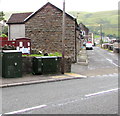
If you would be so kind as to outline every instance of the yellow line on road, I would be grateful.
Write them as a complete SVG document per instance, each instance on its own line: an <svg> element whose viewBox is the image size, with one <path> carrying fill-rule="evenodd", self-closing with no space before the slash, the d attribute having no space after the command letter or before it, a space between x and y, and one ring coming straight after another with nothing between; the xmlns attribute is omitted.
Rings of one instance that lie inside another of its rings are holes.
<svg viewBox="0 0 120 116"><path fill-rule="evenodd" d="M74 73L66 73L64 74L70 76L75 77L86 77L86 76Z"/></svg>
<svg viewBox="0 0 120 116"><path fill-rule="evenodd" d="M65 73L64 75L54 76L51 77L54 78L64 78L77 77L81 77L86 78L86 76L74 73Z"/></svg>
<svg viewBox="0 0 120 116"><path fill-rule="evenodd" d="M64 75L60 75L62 76L52 76L52 78L68 78L68 76Z"/></svg>

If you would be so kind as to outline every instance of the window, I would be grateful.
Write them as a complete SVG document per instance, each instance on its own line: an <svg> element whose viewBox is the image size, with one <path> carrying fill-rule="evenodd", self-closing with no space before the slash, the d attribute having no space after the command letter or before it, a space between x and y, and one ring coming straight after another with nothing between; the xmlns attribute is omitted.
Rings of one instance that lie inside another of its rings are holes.
<svg viewBox="0 0 120 116"><path fill-rule="evenodd" d="M28 46L30 46L30 42L28 42Z"/></svg>
<svg viewBox="0 0 120 116"><path fill-rule="evenodd" d="M23 42L19 42L19 47L23 47Z"/></svg>

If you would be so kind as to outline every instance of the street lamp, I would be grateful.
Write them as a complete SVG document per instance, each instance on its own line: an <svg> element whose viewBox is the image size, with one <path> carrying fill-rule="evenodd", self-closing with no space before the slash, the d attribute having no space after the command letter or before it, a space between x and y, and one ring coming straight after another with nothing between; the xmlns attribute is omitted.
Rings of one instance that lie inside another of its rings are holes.
<svg viewBox="0 0 120 116"><path fill-rule="evenodd" d="M62 27L62 63L61 67L62 65L61 69L61 73L64 74L65 66L65 58L64 60L65 52L65 42L64 44L65 36L65 0L63 0L63 14Z"/></svg>

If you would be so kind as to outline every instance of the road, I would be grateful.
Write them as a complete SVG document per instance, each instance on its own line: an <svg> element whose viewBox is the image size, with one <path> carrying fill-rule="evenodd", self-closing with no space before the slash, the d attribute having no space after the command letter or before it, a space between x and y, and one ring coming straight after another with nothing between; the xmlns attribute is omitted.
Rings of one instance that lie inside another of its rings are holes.
<svg viewBox="0 0 120 116"><path fill-rule="evenodd" d="M118 112L118 75L116 71L117 71L117 56L116 54L112 55L113 54L96 47L93 51L88 51L89 62L89 66L72 65L72 72L78 71L76 72L80 74L80 71L85 72L84 70L86 70L86 74L88 78L83 79L69 80L65 81L48 83L31 85L6 88L2 88L2 108L3 114L117 114ZM106 67L107 71L101 72ZM100 70L98 75L98 69ZM108 73L108 71L111 71L111 72ZM113 71L110 70L113 69Z"/></svg>
<svg viewBox="0 0 120 116"><path fill-rule="evenodd" d="M102 49L98 47L94 47L94 50L87 50L88 58L89 63L88 66L81 66L76 64L72 65L72 72L78 73L88 76L93 76L102 75L109 74L118 73L118 64L120 64L118 60L118 55L117 53L113 53L106 50Z"/></svg>

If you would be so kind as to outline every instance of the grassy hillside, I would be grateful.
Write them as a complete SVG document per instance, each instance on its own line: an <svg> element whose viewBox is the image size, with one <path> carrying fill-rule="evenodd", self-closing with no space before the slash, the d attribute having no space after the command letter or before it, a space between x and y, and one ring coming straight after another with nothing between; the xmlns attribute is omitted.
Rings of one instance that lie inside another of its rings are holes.
<svg viewBox="0 0 120 116"><path fill-rule="evenodd" d="M90 13L92 12L76 12L72 11L74 12L68 12L77 18L78 23L82 22L84 24L91 30L89 31L99 34L99 30L100 30L99 26L94 26L97 24L102 24L103 26L103 32L106 36L107 34L116 36L115 35L117 36L118 34L118 30L117 32L118 28L118 11L116 10L112 10L114 11L108 11L94 12Z"/></svg>
<svg viewBox="0 0 120 116"><path fill-rule="evenodd" d="M97 34L99 34L100 27L98 26L92 26L98 24L102 23L101 24L103 25L103 33L106 35L111 35L118 36L118 12L117 10L112 10L114 11L109 11L93 12L85 12L73 11L69 12L69 13L77 18L78 23L82 22L84 24L89 28L91 32L93 32ZM13 12L5 12L5 17L8 21L8 19ZM19 12L18 10L17 12Z"/></svg>

